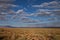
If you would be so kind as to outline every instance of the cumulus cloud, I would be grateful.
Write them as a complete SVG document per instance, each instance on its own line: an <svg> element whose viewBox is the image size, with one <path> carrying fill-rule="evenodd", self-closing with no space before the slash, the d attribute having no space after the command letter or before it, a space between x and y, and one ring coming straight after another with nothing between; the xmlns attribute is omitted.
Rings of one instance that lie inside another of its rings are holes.
<svg viewBox="0 0 60 40"><path fill-rule="evenodd" d="M12 10L8 10L8 13L11 14L15 14L15 11Z"/></svg>
<svg viewBox="0 0 60 40"><path fill-rule="evenodd" d="M13 1L11 0L0 0L1 1Z"/></svg>
<svg viewBox="0 0 60 40"><path fill-rule="evenodd" d="M1 15L5 18L8 18L5 16L12 15L11 17L17 14L16 13L14 10L11 9L14 7L18 7L18 5L14 5L12 2L16 1L14 0L0 0L0 17ZM0 19L2 18L1 16Z"/></svg>
<svg viewBox="0 0 60 40"><path fill-rule="evenodd" d="M36 13L31 14L38 17L49 17L49 16L53 18L48 18L48 20L59 20L60 18L60 1L52 1L50 2L45 2L39 5L32 5L32 7L38 8L40 9L37 9ZM59 8L59 9L58 10L58 8Z"/></svg>
<svg viewBox="0 0 60 40"><path fill-rule="evenodd" d="M29 14L29 13L24 10L26 9L20 9L15 13L25 16L23 15L27 16L31 16L31 14Z"/></svg>
<svg viewBox="0 0 60 40"><path fill-rule="evenodd" d="M60 16L60 10L56 10L58 11L52 11L52 13L58 16Z"/></svg>
<svg viewBox="0 0 60 40"><path fill-rule="evenodd" d="M22 9L20 10L19 10L15 13L21 13L25 10Z"/></svg>
<svg viewBox="0 0 60 40"><path fill-rule="evenodd" d="M56 21L60 20L60 10L56 9L58 10L55 9L51 10L42 9L41 11L41 9L37 9L37 11L36 12L31 14L31 16L33 16L45 21L44 18L48 21ZM40 22L40 21L39 20L39 22ZM42 20L42 22L43 22L43 21Z"/></svg>
<svg viewBox="0 0 60 40"><path fill-rule="evenodd" d="M50 16L51 15L50 12L40 11L42 12L36 13L38 17L39 16Z"/></svg>
<svg viewBox="0 0 60 40"><path fill-rule="evenodd" d="M41 10L37 11L36 13L32 13L31 16L41 17L42 16L43 17L52 15L51 14L51 12L45 11L39 11Z"/></svg>
<svg viewBox="0 0 60 40"><path fill-rule="evenodd" d="M32 5L32 7L38 8L40 9L37 9L36 15L39 16L59 16L60 14L60 9L57 8L60 8L60 1L52 1L50 2L45 2L39 5ZM33 15L35 15L34 13ZM42 8L42 9L41 10L41 8ZM46 8L46 9L45 10L45 8ZM52 9L51 10L51 8L52 8Z"/></svg>
<svg viewBox="0 0 60 40"><path fill-rule="evenodd" d="M12 1L13 3L13 0L5 0L0 0L0 6L0 12L11 10L12 7L17 7L19 5L15 5L12 3L7 3L9 1L9 2ZM8 1L6 3L5 1ZM1 2L2 1L3 1L5 2Z"/></svg>
<svg viewBox="0 0 60 40"><path fill-rule="evenodd" d="M48 18L48 21L54 21L58 20L58 18L54 17L52 18Z"/></svg>
<svg viewBox="0 0 60 40"><path fill-rule="evenodd" d="M40 13L39 14L47 15L50 16L48 15L53 16L59 16L60 14L60 10L58 9L51 10L47 10L43 9L42 11L41 9L37 11L39 12L36 14Z"/></svg>
<svg viewBox="0 0 60 40"><path fill-rule="evenodd" d="M50 23L48 24L48 23L46 23L48 19L48 21L57 21L57 20L60 20L60 17L59 16L60 16L60 10L56 9L55 8L60 8L60 2L56 1L42 3L41 5L33 5L33 7L43 8L43 9L37 9L37 11L35 13L32 13L30 14L24 11L24 9L19 9L19 10L15 11L11 9L11 7L17 7L18 6L10 3L7 4L6 2L10 1L10 0L2 0L2 3L0 3L0 20L5 20L7 18L8 19L9 16L9 21L11 16L11 19L14 19L15 20L16 19L16 21L19 20L19 22L22 22L22 23L32 23L26 26L30 26L30 27L45 27L45 26L54 26L54 24L56 24L57 25L57 23L53 23L51 24ZM44 9L44 8L54 8L53 10L50 10L50 9ZM46 18L46 22L45 23L43 23L45 20L43 19ZM44 20L44 21L39 20L41 19ZM36 19L33 18L34 16ZM44 18L41 18L44 17ZM49 18L49 17L51 17ZM0 1L1 2L1 1ZM32 18L31 18L32 17ZM48 17L48 18L47 18ZM38 19L39 18L39 19ZM35 24L36 23L36 24ZM37 23L38 23L38 24Z"/></svg>
<svg viewBox="0 0 60 40"><path fill-rule="evenodd" d="M30 18L31 17L28 17L32 15L27 13L22 9L21 10L17 10L16 15L15 15L12 17L13 19L18 17L20 20L20 22L27 23L36 23L40 21Z"/></svg>
<svg viewBox="0 0 60 40"><path fill-rule="evenodd" d="M7 4L7 6L14 7L18 7L18 5L11 4Z"/></svg>
<svg viewBox="0 0 60 40"><path fill-rule="evenodd" d="M29 24L25 27L60 27L60 21L52 21L54 22L44 23L39 23L33 24Z"/></svg>
<svg viewBox="0 0 60 40"><path fill-rule="evenodd" d="M29 14L24 11L24 9L20 9L15 12L17 14L15 15L11 18L16 19L17 17L21 20L18 22L29 23L36 23L41 22L37 19L34 19L29 17L33 15L31 14Z"/></svg>
<svg viewBox="0 0 60 40"><path fill-rule="evenodd" d="M54 1L50 2L46 2L39 5L33 5L33 7L42 8L60 8L60 1Z"/></svg>
<svg viewBox="0 0 60 40"><path fill-rule="evenodd" d="M11 17L14 19L18 17L21 18L26 16L26 15L23 9L20 9L16 11L15 14L17 14Z"/></svg>
<svg viewBox="0 0 60 40"><path fill-rule="evenodd" d="M21 18L21 21L24 23L38 23L39 21L40 20L35 20L31 18L27 17L23 18Z"/></svg>
<svg viewBox="0 0 60 40"><path fill-rule="evenodd" d="M6 20L5 15L0 15L0 20Z"/></svg>
<svg viewBox="0 0 60 40"><path fill-rule="evenodd" d="M23 10L25 9L20 9L22 10L19 10L15 13L21 17L25 17L30 15L28 13Z"/></svg>

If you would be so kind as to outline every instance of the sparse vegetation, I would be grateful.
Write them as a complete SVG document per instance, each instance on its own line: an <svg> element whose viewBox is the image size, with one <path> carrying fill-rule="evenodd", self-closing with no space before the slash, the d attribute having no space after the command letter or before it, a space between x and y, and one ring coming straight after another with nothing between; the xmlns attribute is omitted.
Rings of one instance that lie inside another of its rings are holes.
<svg viewBox="0 0 60 40"><path fill-rule="evenodd" d="M60 40L60 28L0 28L0 40Z"/></svg>

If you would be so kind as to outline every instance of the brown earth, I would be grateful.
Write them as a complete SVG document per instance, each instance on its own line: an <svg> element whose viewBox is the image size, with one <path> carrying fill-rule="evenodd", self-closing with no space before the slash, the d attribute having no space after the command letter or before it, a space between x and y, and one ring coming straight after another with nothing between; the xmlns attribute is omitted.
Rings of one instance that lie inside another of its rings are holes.
<svg viewBox="0 0 60 40"><path fill-rule="evenodd" d="M60 28L0 28L0 40L60 40Z"/></svg>

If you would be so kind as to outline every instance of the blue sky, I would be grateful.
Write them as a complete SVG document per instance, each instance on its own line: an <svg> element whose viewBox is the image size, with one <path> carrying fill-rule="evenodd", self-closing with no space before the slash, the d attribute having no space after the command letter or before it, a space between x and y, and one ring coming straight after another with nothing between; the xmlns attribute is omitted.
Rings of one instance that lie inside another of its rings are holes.
<svg viewBox="0 0 60 40"><path fill-rule="evenodd" d="M1 11L0 16L0 25L3 26L9 25L15 27L45 27L48 26L46 27L54 26L52 27L56 26L56 27L60 26L60 1L58 0L0 0L0 11L1 9L0 13Z"/></svg>

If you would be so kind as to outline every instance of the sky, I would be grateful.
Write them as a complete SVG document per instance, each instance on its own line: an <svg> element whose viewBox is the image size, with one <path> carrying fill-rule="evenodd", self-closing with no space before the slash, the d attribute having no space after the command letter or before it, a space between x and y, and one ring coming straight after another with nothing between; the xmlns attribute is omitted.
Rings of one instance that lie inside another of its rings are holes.
<svg viewBox="0 0 60 40"><path fill-rule="evenodd" d="M7 26L5 25L16 27L60 27L60 1L58 0L0 0L0 26Z"/></svg>

